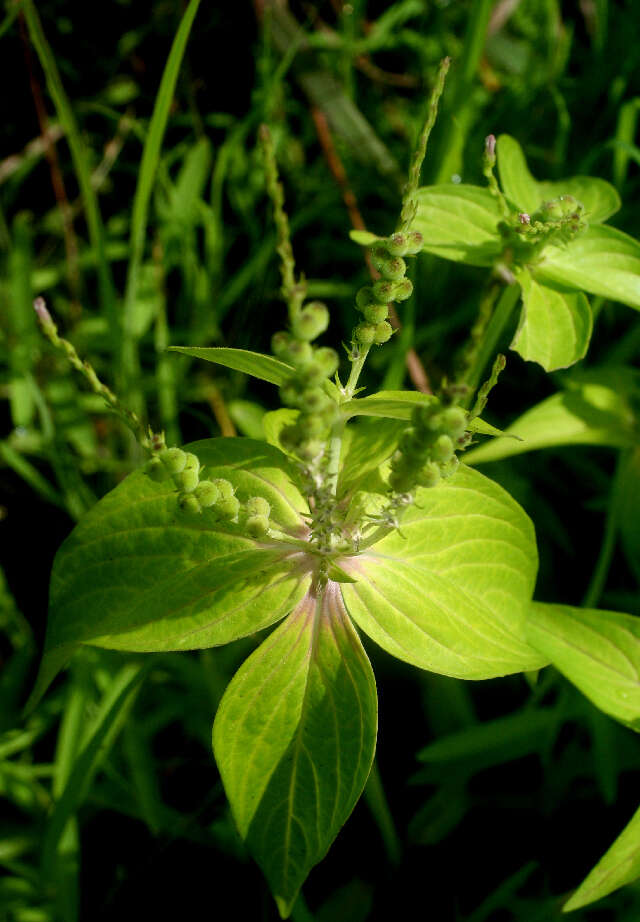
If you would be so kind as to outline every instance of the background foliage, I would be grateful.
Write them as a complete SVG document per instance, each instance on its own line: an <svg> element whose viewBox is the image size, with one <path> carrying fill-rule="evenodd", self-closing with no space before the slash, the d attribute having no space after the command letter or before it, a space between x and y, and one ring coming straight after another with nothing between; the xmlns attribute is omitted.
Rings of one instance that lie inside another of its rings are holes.
<svg viewBox="0 0 640 922"><path fill-rule="evenodd" d="M42 647L50 567L56 549L77 519L141 460L124 429L39 335L31 307L33 295L44 294L62 329L106 381L174 443L236 432L260 438L262 412L275 406L272 388L166 350L168 344L221 345L264 350L284 318L256 128L268 120L276 142L299 264L308 275L310 294L331 301L333 322L325 342L338 347L354 323L353 294L367 277L360 248L348 241L349 217L338 162L369 229L386 233L396 216L401 181L439 60L448 53L454 60L426 167L425 180L479 182L484 135L507 132L521 142L534 175L544 181L587 172L614 183L624 203L612 224L635 235L640 152L634 142L640 95L634 0L559 3L555 0L294 4L170 3L71 3L6 3L0 15L2 149L0 153L0 520L3 575L0 584L0 810L0 917L27 922L108 918L142 909L161 918L232 899L241 918L276 919L265 884L234 832L210 747L211 719L229 678L259 638L196 654L162 654L149 660L86 649L27 721L20 714ZM324 863L312 874L294 919L378 920L420 905L436 919L559 919L562 897L581 880L637 807L638 738L601 714L550 669L531 687L522 676L467 684L406 668L368 642L380 693L379 771ZM613 449L597 445L553 447L482 467L513 494L535 520L541 560L539 598L640 613L632 486ZM406 351L413 345L434 383L447 371L476 313L485 271L422 256L399 337L370 361L362 383L392 389L407 384ZM626 382L640 355L638 320L630 309L596 298L594 337L584 368L595 377L603 364L619 366ZM550 376L511 353L487 417L500 428L574 378L568 372ZM637 920L640 889L631 885L574 918ZM185 9L197 15L191 36L180 22ZM637 433L632 387L630 430Z"/></svg>

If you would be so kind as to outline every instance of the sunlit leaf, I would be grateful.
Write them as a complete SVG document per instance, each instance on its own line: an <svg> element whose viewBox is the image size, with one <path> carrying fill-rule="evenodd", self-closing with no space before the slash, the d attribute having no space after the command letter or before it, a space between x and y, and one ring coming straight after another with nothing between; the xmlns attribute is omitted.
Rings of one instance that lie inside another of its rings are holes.
<svg viewBox="0 0 640 922"><path fill-rule="evenodd" d="M488 190L470 185L447 184L420 188L417 195L418 209L412 227L423 234L424 240L423 250L450 260L481 266L490 266L501 253L502 243L497 231L497 226L501 216L497 202Z"/></svg>
<svg viewBox="0 0 640 922"><path fill-rule="evenodd" d="M496 151L500 183L505 195L518 210L529 213L535 212L544 199L539 189L539 185L530 172L520 144L509 135L503 134L498 137Z"/></svg>
<svg viewBox="0 0 640 922"><path fill-rule="evenodd" d="M130 651L188 650L218 645L249 634L277 621L293 608L306 589L309 576L291 560L291 547L272 539L256 540L244 537L241 526L218 522L211 508L198 514L182 511L171 481L157 484L141 471L136 471L92 508L64 543L56 556L52 575L48 629L38 691L42 690L79 643ZM307 505L291 482L294 475L285 456L267 443L243 439L213 439L186 446L197 454L209 477L223 477L232 482L241 501L258 494L269 501L272 520L283 531L296 536L306 531L301 516Z"/></svg>
<svg viewBox="0 0 640 922"><path fill-rule="evenodd" d="M377 702L375 682L369 661L345 611L337 585L331 582L320 596L307 595L284 623L247 660L233 678L220 704L214 725L213 742L215 755L238 829L265 874L283 917L288 916L299 889L311 868L321 860L354 807L366 782L374 755L377 725Z"/></svg>
<svg viewBox="0 0 640 922"><path fill-rule="evenodd" d="M623 232L608 226L596 225L589 228L565 246L559 247L550 246L545 250L543 259L535 268L536 278L574 287L640 309L640 243Z"/></svg>
<svg viewBox="0 0 640 922"><path fill-rule="evenodd" d="M359 579L356 583L341 585L347 609L363 631L394 656L425 669L461 678L481 679L539 667L546 661L524 641L523 628L537 569L537 554L532 524L519 505L495 483L462 466L455 476L432 490L419 490L416 504L408 509L401 521L400 533L394 530L356 557L341 561L341 565Z"/></svg>
<svg viewBox="0 0 640 922"><path fill-rule="evenodd" d="M568 367L585 356L590 340L593 322L589 302L582 292L544 284L534 280L526 269L516 274L522 290L523 307L520 322L511 346L516 351L527 361L535 361L548 372Z"/></svg>
<svg viewBox="0 0 640 922"><path fill-rule="evenodd" d="M465 463L476 465L542 448L573 444L589 444L622 447L632 445L637 439L634 414L629 401L629 393L634 381L633 374L624 374L629 370L612 368L581 373L565 380L565 391L553 395L526 412L506 430L506 434L519 436L519 440L495 440L465 452Z"/></svg>
<svg viewBox="0 0 640 922"><path fill-rule="evenodd" d="M640 618L630 615L616 612L577 608L558 604L533 603L526 625L526 634L531 644L535 647L598 708L633 729L640 730Z"/></svg>
<svg viewBox="0 0 640 922"><path fill-rule="evenodd" d="M294 369L285 363L271 356L246 350L223 347L192 347L170 346L169 350L217 364L245 373L262 380L275 384L279 386L292 375Z"/></svg>
<svg viewBox="0 0 640 922"><path fill-rule="evenodd" d="M428 405L436 399L432 395L428 395L415 391L382 391L377 393L359 398L354 398L341 405L341 409L348 418L361 415L366 416L377 416L387 418L408 420L415 406Z"/></svg>
<svg viewBox="0 0 640 922"><path fill-rule="evenodd" d="M619 888L640 878L640 808L616 840L563 907L563 911L568 912L580 908L600 899Z"/></svg>
<svg viewBox="0 0 640 922"><path fill-rule="evenodd" d="M377 235L365 230L354 230L349 231L349 238L361 246L370 246L380 239Z"/></svg>

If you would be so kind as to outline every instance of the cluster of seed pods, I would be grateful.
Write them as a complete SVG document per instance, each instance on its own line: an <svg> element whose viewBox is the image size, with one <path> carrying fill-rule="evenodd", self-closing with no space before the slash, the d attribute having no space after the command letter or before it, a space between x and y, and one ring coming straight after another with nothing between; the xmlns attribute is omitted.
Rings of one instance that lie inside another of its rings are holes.
<svg viewBox="0 0 640 922"><path fill-rule="evenodd" d="M150 459L145 468L146 472L154 481L159 482L171 479L178 490L180 509L192 513L200 513L206 510L218 521L241 524L247 535L256 538L266 537L269 532L271 507L267 500L258 496L249 497L244 504L240 502L230 481L223 478L201 479L202 469L199 460L195 454L174 447L164 449L158 452Z"/></svg>
<svg viewBox="0 0 640 922"><path fill-rule="evenodd" d="M397 449L392 457L389 484L392 490L399 494L409 493L418 486L432 487L453 474L459 465L456 451L466 446L470 439L470 434L466 432L467 414L462 408L455 406L445 407L437 397L428 404L413 409L411 424L402 434Z"/></svg>
<svg viewBox="0 0 640 922"><path fill-rule="evenodd" d="M364 320L357 325L353 332L354 341L364 346L381 345L389 340L393 332L388 320L390 302L403 301L411 296L413 288L411 281L406 276L407 265L403 257L417 254L423 247L423 236L418 232L398 232L386 239L379 240L369 250L372 264L382 277L371 285L361 288L356 295L356 307L364 314Z"/></svg>
<svg viewBox="0 0 640 922"><path fill-rule="evenodd" d="M338 412L337 406L323 385L337 372L339 361L337 351L327 347L314 347L311 342L327 329L329 321L329 313L326 305L318 301L312 301L302 307L292 321L290 331L277 331L272 340L272 350L276 356L291 365L295 370L280 388L280 395L283 405L300 410L296 423L286 427L280 435L283 445L306 462L312 462L322 455L325 440Z"/></svg>

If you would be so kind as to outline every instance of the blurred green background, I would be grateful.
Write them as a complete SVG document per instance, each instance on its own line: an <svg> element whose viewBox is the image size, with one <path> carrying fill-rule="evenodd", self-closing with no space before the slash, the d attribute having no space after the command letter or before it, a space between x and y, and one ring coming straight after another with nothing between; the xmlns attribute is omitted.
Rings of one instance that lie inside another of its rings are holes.
<svg viewBox="0 0 640 922"><path fill-rule="evenodd" d="M259 123L270 123L285 189L298 268L307 274L310 296L327 299L333 315L326 343L339 348L355 324L354 293L368 278L360 249L349 241L348 187L368 228L383 235L394 229L404 175L440 58L454 59L423 173L424 182L480 182L484 136L506 132L520 140L535 176L552 180L579 173L602 176L618 188L624 205L611 223L638 236L640 73L640 10L634 0L441 0L282 2L74 2L7 0L0 12L0 415L0 920L34 922L215 915L226 902L242 920L277 918L265 884L235 834L210 748L211 720L226 683L258 637L201 653L157 656L147 662L144 683L132 679L130 658L87 649L26 721L20 711L33 680L44 635L49 571L56 549L81 515L142 460L125 429L40 335L31 306L34 295L43 295L62 332L112 389L174 444L220 434L262 437L261 415L278 404L276 391L232 372L166 352L168 344L221 345L268 351L271 334L284 325L274 234L256 138ZM293 918L356 922L400 916L467 922L559 919L562 897L583 878L636 809L640 742L600 714L549 669L532 686L522 677L467 684L407 668L368 644L380 692L379 770L391 813L385 819L361 802L323 864L312 874ZM541 555L540 598L580 605L605 539L616 458L611 449L579 447L538 452L482 468L512 492L534 518ZM487 273L423 256L413 266L415 297L402 308L402 332L372 356L362 381L368 388L412 386L405 359L413 346L434 385L448 372L474 318ZM639 366L640 328L633 310L600 300L587 366ZM501 427L557 389L559 380L511 353L487 417ZM640 615L637 568L614 547L598 604ZM640 916L640 887L631 887L574 916L578 920L635 922Z"/></svg>

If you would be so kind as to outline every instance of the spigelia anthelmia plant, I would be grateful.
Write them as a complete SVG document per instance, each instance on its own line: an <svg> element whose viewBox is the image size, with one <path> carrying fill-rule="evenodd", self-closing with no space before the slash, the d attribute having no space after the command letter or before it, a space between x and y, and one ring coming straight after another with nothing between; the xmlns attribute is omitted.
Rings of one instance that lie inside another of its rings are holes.
<svg viewBox="0 0 640 922"><path fill-rule="evenodd" d="M635 729L640 728L640 631L631 615L532 602L538 557L533 525L519 504L501 487L463 462L477 434L499 438L474 452L505 444L504 455L521 449L482 420L481 414L506 360L494 348L511 312L521 297L524 308L512 348L549 370L575 363L587 350L592 322L585 290L640 307L638 243L601 223L618 205L616 192L602 180L580 177L557 183L537 183L529 173L516 141L488 135L483 159L487 188L459 185L419 188L419 176L449 62L443 61L411 165L396 227L386 236L359 230L351 238L367 250L376 278L354 293L354 324L344 363L337 352L316 342L331 322L328 305L308 298L304 277L297 274L271 137L265 126L260 133L267 185L275 216L286 318L273 335L271 356L228 348L174 347L179 351L255 376L278 387L283 407L265 417L266 440L220 438L169 447L109 390L59 333L41 298L35 305L44 332L133 430L149 459L89 512L60 549L54 564L46 648L34 696L39 697L80 644L136 653L206 649L276 626L241 666L226 690L213 724L213 750L239 833L268 880L282 917L286 919L311 868L321 860L359 799L373 764L377 732L377 696L374 676L359 632L405 663L446 676L478 680L538 670L551 661L604 711ZM371 350L384 349L394 334L391 307L412 298L411 262L423 251L488 268L488 282L471 335L436 395L402 390L363 394L358 381ZM629 864L619 860L634 834L627 831L566 907L582 905L629 879Z"/></svg>

